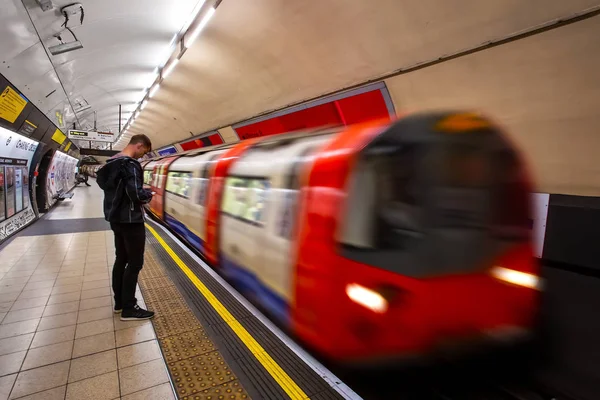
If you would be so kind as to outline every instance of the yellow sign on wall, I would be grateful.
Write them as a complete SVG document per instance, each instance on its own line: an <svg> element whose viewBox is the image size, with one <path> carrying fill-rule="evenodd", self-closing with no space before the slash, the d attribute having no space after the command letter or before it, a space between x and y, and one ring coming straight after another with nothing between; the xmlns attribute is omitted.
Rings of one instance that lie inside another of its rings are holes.
<svg viewBox="0 0 600 400"><path fill-rule="evenodd" d="M25 107L28 101L23 97L16 91L11 88L12 87L7 86L0 95L0 118L4 119L10 122L10 123L14 123Z"/></svg>
<svg viewBox="0 0 600 400"><path fill-rule="evenodd" d="M60 129L56 129L51 139L59 144L61 144L66 140L66 136Z"/></svg>
<svg viewBox="0 0 600 400"><path fill-rule="evenodd" d="M64 150L65 152L69 150L72 144L72 142L69 142L66 146Z"/></svg>

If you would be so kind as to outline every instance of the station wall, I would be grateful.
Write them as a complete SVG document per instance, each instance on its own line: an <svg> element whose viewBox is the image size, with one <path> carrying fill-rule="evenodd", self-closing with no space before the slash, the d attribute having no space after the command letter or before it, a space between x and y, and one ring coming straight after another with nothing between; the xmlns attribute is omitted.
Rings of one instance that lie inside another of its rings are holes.
<svg viewBox="0 0 600 400"><path fill-rule="evenodd" d="M388 79L386 83L397 109L414 110L456 107L475 107L488 113L506 126L508 132L523 150L531 164L538 192L600 196L600 164L596 161L600 153L600 137L597 133L600 122L600 81L595 77L600 69L600 17L595 17L536 35Z"/></svg>
<svg viewBox="0 0 600 400"><path fill-rule="evenodd" d="M58 189L69 191L75 186L74 178L75 168L79 160L79 150L56 125L51 122L30 100L4 77L0 74L0 243L8 238L35 220L39 214L38 210L45 210L55 202L54 195ZM37 196L39 185L43 196ZM47 173L50 169L54 171L54 175Z"/></svg>
<svg viewBox="0 0 600 400"><path fill-rule="evenodd" d="M600 147L600 136L595 133L600 120L595 108L600 102L600 81L593 79L600 66L600 15L589 12L594 2L582 1L566 2L552 1L545 4L519 5L522 14L513 15L509 5L494 2L493 11L502 9L511 23L486 14L476 6L477 16L471 20L472 26L455 27L436 13L430 17L441 24L431 28L437 36L449 29L456 40L452 47L445 38L441 43L435 43L433 33L418 32L424 48L420 49L414 39L404 37L412 47L388 35L377 44L374 36L360 37L340 25L340 21L332 22L346 36L347 43L342 44L342 33L336 33L307 54L312 56L334 43L340 44L331 54L320 54L312 65L321 75L311 75L309 80L292 64L294 57L277 60L277 65L269 64L267 71L249 70L247 65L241 66L240 76L246 83L253 82L268 72L277 77L273 84L265 87L253 86L251 92L242 87L227 101L204 105L209 115L202 113L202 126L211 126L210 130L181 146L184 151L198 143L213 144L216 130L224 142L231 142L254 135L250 126L256 118L262 120L261 129L284 123L278 114L337 95L324 95L351 85L358 87L368 81L384 82L394 110L398 112L445 108L464 108L481 110L505 125L508 132L524 151L531 165L537 192L589 196L600 196L600 165L594 161ZM455 52L464 51L482 42L486 38L501 43L450 57ZM342 49L352 52L351 61L337 64L331 59ZM230 92L223 82L211 82L220 97ZM571 18L579 14L587 16L558 27L551 26L559 20ZM400 45L383 59L380 49ZM225 16L233 12L225 2L219 12ZM354 58L361 55L373 62L365 65ZM528 35L512 38L537 27L542 27ZM349 19L357 15L339 15L339 19ZM381 7L398 7L388 1ZM177 111L179 121L186 107ZM230 121L245 114L247 119ZM355 29L359 31L364 28L362 21ZM264 111L283 107L271 114ZM214 125L230 119L227 125ZM392 30L385 20L385 29ZM296 89L286 89L292 83ZM312 94L313 100L305 101Z"/></svg>

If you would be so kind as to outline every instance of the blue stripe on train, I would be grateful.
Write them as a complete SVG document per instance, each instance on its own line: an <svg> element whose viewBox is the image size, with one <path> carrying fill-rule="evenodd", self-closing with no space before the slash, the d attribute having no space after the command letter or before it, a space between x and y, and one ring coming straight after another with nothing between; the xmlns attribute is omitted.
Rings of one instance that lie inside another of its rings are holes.
<svg viewBox="0 0 600 400"><path fill-rule="evenodd" d="M221 270L226 279L232 283L243 294L248 297L254 299L275 318L287 326L290 324L290 319L289 306L286 301L263 283L256 275L225 256L221 254Z"/></svg>
<svg viewBox="0 0 600 400"><path fill-rule="evenodd" d="M290 322L289 307L286 301L264 284L256 275L224 256L221 256L221 271L225 278L231 282L236 288L246 296L254 299L272 315L272 316L288 326ZM177 233L202 252L204 252L204 242L195 234L188 229L184 224L165 212L165 218L168 225Z"/></svg>
<svg viewBox="0 0 600 400"><path fill-rule="evenodd" d="M181 236L185 238L193 247L199 250L203 253L204 251L204 242L195 234L191 231L182 223L171 216L165 212L166 221L169 227L170 227L177 233Z"/></svg>

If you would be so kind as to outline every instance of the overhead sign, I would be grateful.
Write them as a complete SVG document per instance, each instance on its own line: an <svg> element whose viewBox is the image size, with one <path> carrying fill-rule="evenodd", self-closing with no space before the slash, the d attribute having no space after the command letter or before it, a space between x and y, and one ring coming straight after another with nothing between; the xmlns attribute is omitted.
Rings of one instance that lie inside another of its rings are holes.
<svg viewBox="0 0 600 400"><path fill-rule="evenodd" d="M107 142L111 143L115 141L115 137L113 133L107 132L90 131L76 130L69 130L68 135L69 139L87 140L92 141Z"/></svg>
<svg viewBox="0 0 600 400"><path fill-rule="evenodd" d="M100 156L111 157L119 153L118 151L114 150L107 150L95 149L84 148L80 149L80 155Z"/></svg>
<svg viewBox="0 0 600 400"><path fill-rule="evenodd" d="M88 131L70 130L68 132L69 138L79 138L84 139L88 137Z"/></svg>
<svg viewBox="0 0 600 400"><path fill-rule="evenodd" d="M0 118L4 119L10 122L10 123L14 123L25 107L28 101L21 95L16 91L9 86L7 86L0 94Z"/></svg>

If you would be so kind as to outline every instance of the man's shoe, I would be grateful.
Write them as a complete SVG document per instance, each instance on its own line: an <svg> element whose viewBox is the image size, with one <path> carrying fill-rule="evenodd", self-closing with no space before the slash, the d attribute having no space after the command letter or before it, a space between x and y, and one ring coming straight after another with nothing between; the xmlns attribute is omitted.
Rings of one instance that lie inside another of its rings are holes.
<svg viewBox="0 0 600 400"><path fill-rule="evenodd" d="M122 306L120 305L115 305L113 310L115 314L120 314L122 311Z"/></svg>
<svg viewBox="0 0 600 400"><path fill-rule="evenodd" d="M133 308L129 309L123 309L120 319L122 321L127 321L144 320L149 319L153 317L155 313L141 308L137 304Z"/></svg>

